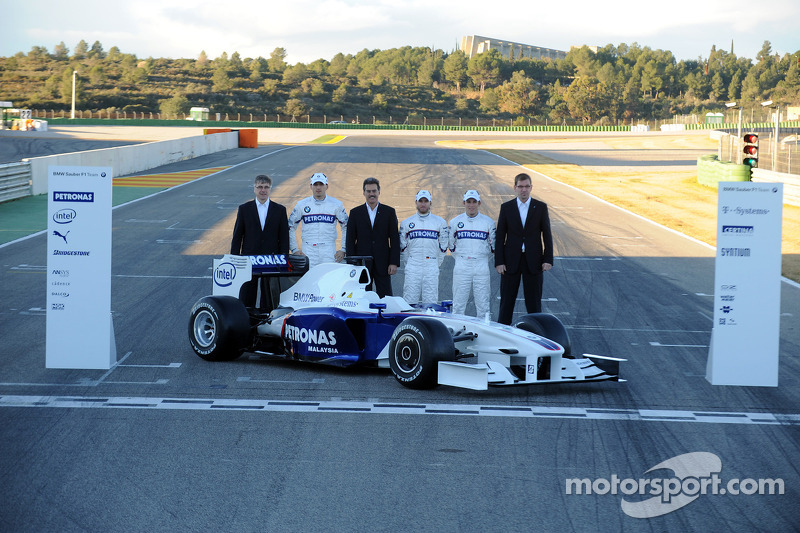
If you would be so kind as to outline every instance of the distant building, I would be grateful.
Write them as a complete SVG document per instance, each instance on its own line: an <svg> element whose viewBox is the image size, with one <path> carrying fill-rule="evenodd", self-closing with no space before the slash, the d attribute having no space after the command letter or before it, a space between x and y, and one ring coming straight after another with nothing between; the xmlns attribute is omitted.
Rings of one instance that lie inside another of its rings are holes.
<svg viewBox="0 0 800 533"><path fill-rule="evenodd" d="M474 55L487 51L491 49L495 49L504 57L508 59L519 59L523 58L540 59L564 59L566 56L566 52L537 46L474 35L462 37L461 42L460 49L470 58Z"/></svg>

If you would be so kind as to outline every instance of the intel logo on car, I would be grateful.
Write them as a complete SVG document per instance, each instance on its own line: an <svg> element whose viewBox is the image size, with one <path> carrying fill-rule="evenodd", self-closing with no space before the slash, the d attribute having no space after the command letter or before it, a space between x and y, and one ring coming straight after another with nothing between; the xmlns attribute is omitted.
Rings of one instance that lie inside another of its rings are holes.
<svg viewBox="0 0 800 533"><path fill-rule="evenodd" d="M213 274L214 283L221 287L226 287L231 285L236 275L236 268L231 262L226 262L218 265Z"/></svg>
<svg viewBox="0 0 800 533"><path fill-rule="evenodd" d="M71 222L75 219L77 214L75 210L67 208L68 209L62 209L53 214L52 220L59 224L66 224Z"/></svg>

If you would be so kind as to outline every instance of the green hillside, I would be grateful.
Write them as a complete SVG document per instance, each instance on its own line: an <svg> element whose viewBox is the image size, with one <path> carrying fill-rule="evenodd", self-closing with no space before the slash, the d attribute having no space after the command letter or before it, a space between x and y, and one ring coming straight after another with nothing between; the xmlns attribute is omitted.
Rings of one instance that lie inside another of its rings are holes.
<svg viewBox="0 0 800 533"><path fill-rule="evenodd" d="M630 44L608 45L595 52L586 47L570 51L565 60L505 60L494 49L469 59L462 53L407 47L385 50L364 50L354 55L337 54L333 59L290 65L285 62L286 50L277 47L268 57L243 58L236 52L211 59L202 51L196 59L139 58L113 47L106 51L99 41L90 46L83 40L71 51L61 42L51 51L41 46L0 59L0 100L12 101L16 107L68 113L71 106L73 71L76 71L76 108L102 117L129 116L133 113L161 114L162 118L182 118L192 106L208 107L213 112L244 120L288 120L292 115L298 120L340 119L384 123L401 123L407 120L469 121L499 119L522 125L536 123L616 125L641 120L667 120L675 116L723 110L725 101L739 101L752 121L763 121L767 112L758 103L767 99L794 106L800 103L800 51L780 57L772 52L768 40L754 61L713 47L708 58L677 62L671 52Z"/></svg>

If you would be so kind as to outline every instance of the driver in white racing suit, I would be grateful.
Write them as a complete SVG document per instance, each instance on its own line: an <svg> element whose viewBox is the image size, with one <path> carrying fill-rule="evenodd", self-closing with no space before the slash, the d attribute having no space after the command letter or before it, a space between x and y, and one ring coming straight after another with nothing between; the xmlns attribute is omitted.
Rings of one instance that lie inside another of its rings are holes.
<svg viewBox="0 0 800 533"><path fill-rule="evenodd" d="M326 194L328 187L328 177L322 173L316 173L310 178L312 195L299 201L294 208L289 216L289 247L291 254L299 253L296 232L298 225L302 223L301 239L302 243L302 254L307 256L309 260L309 268L325 262L341 262L345 254L344 250L346 239L346 232L348 216L341 201ZM341 226L341 245L339 249L336 248L337 235L336 222Z"/></svg>
<svg viewBox="0 0 800 533"><path fill-rule="evenodd" d="M489 217L479 212L480 196L476 190L468 190L464 195L465 212L452 219L449 224L449 247L455 259L453 275L453 313L464 314L469 296L472 289L478 319L488 317L490 310L490 276L489 259L493 256L496 236L495 222Z"/></svg>
<svg viewBox="0 0 800 533"><path fill-rule="evenodd" d="M426 302L438 302L439 268L447 252L448 244L447 222L442 218L430 212L432 197L428 190L420 190L416 196L417 212L400 223L400 244L401 254L405 261L405 277L403 297L410 304Z"/></svg>

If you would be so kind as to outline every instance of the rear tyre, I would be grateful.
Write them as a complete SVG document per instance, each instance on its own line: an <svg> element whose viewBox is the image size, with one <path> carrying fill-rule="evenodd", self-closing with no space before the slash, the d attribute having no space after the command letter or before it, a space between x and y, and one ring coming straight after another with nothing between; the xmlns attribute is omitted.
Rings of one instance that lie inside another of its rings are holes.
<svg viewBox="0 0 800 533"><path fill-rule="evenodd" d="M395 330L390 341L389 350L389 357L390 367L396 379L404 386L414 389L427 389L436 387L438 383L438 361L455 361L455 349L451 334L444 324L436 320L424 318L407 318Z"/></svg>
<svg viewBox="0 0 800 533"><path fill-rule="evenodd" d="M251 331L249 315L243 303L237 298L230 296L208 296L199 300L192 309L188 326L190 344L197 355L208 361L230 361L238 358L249 344Z"/></svg>
<svg viewBox="0 0 800 533"><path fill-rule="evenodd" d="M564 357L571 357L571 341L568 333L562 322L555 315L544 313L533 313L522 316L513 326L546 338L560 344L564 349Z"/></svg>

